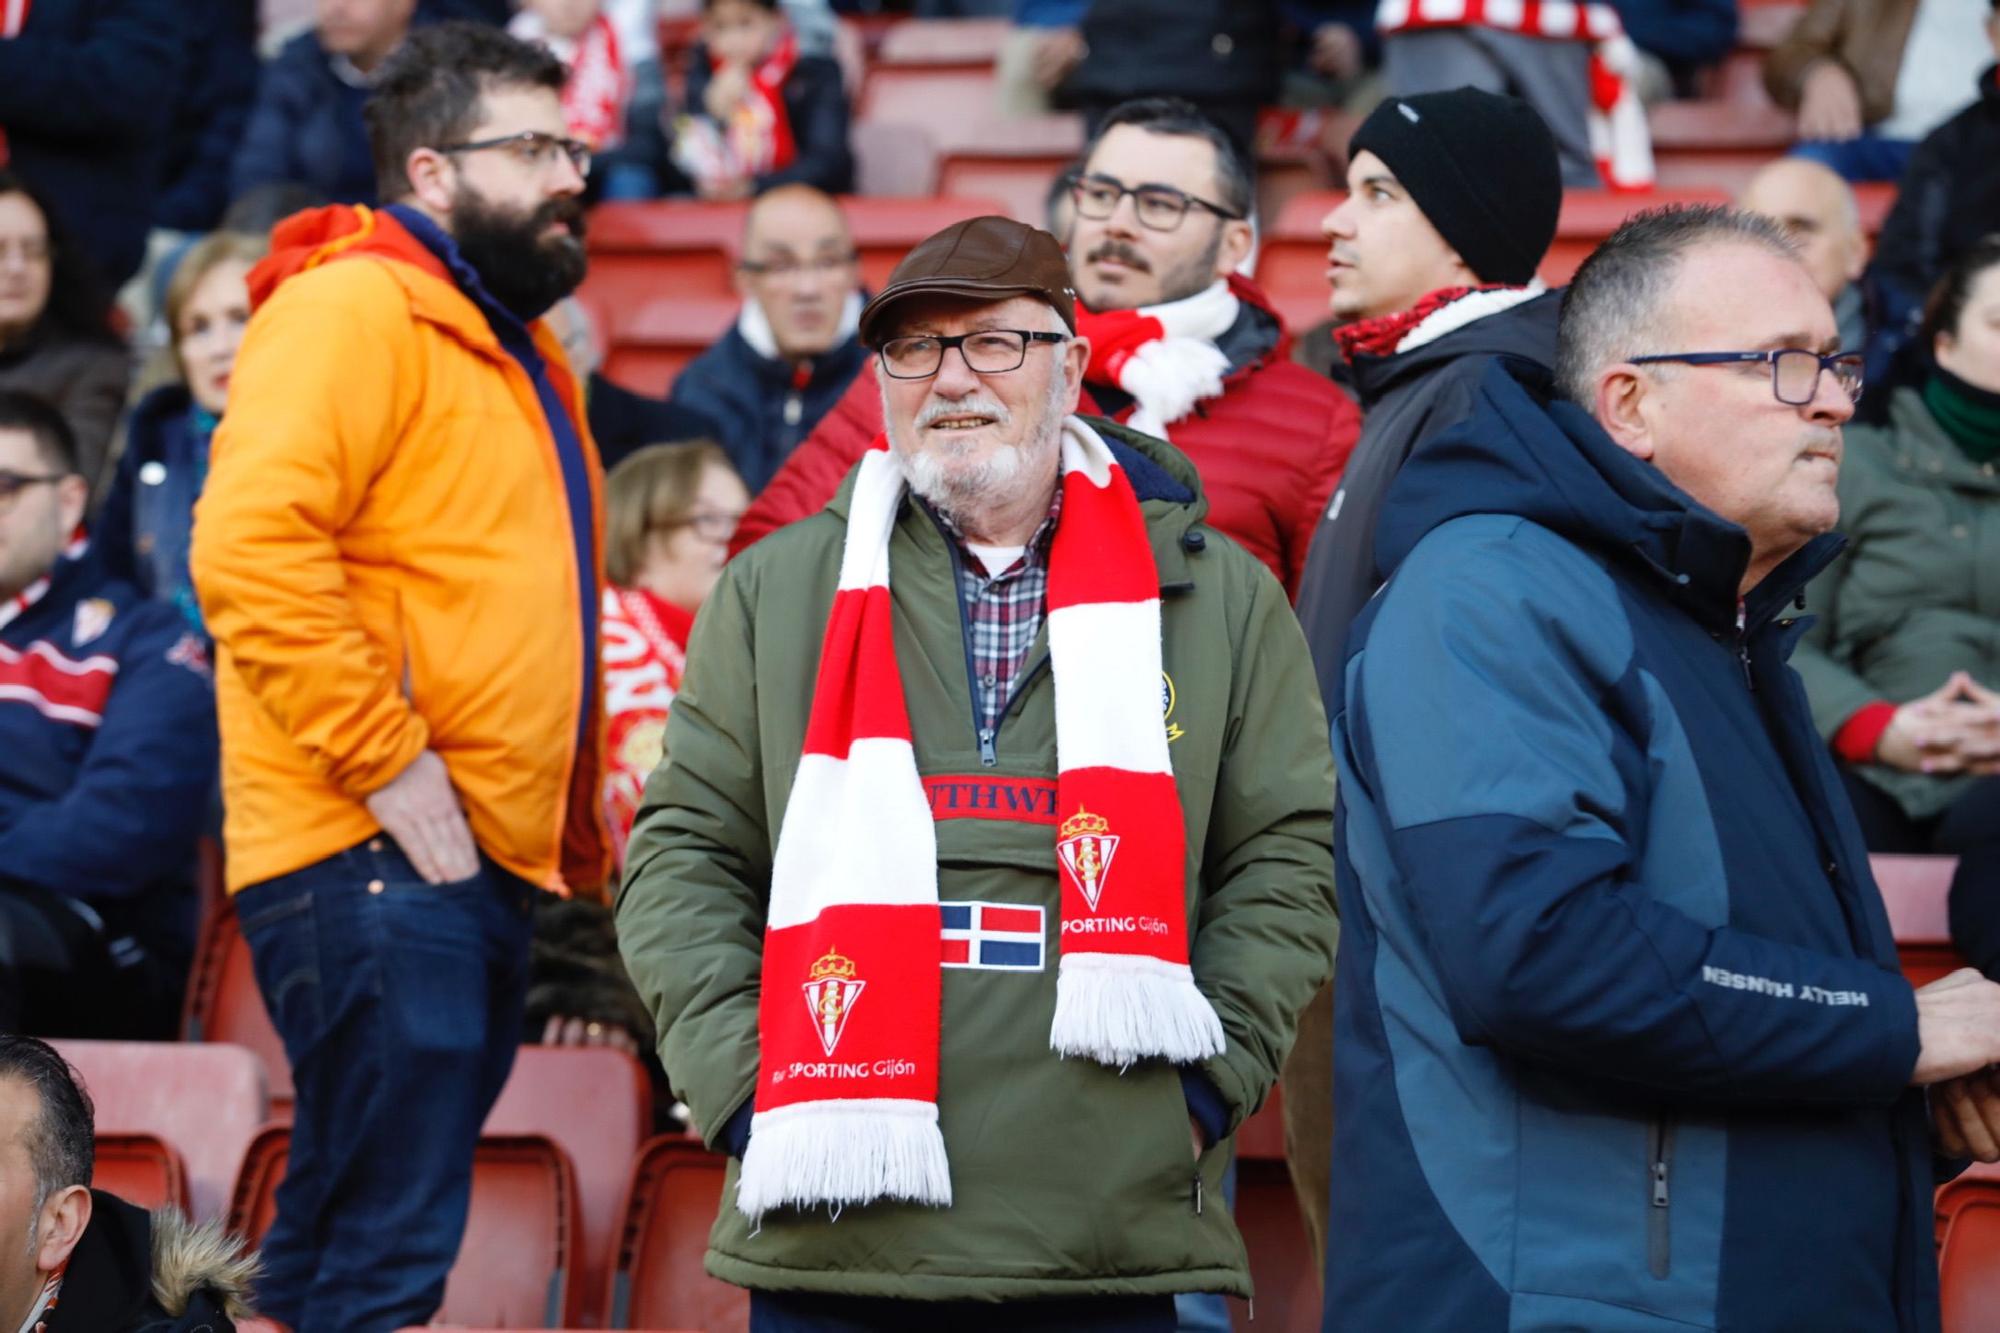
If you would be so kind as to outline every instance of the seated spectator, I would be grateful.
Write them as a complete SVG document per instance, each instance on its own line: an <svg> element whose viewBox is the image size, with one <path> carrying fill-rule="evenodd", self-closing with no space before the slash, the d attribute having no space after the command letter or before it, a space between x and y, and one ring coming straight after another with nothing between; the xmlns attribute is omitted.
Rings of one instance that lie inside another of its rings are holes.
<svg viewBox="0 0 2000 1333"><path fill-rule="evenodd" d="M1982 555L2000 536L2000 264L2000 237L1988 237L1954 264L1929 300L1921 338L1932 359L1923 384L1894 389L1886 427L1849 427L1839 477L1841 524L1850 541L1843 554L1811 585L1808 606L1816 618L1793 659L1808 689L1816 724L1833 747L1871 852L1946 853L1960 857L1951 893L1952 938L1971 963L2000 979L2000 692L2000 572Z"/></svg>
<svg viewBox="0 0 2000 1333"><path fill-rule="evenodd" d="M45 192L54 222L76 240L113 288L125 283L141 266L166 144L161 129L181 89L187 50L185 0L37 0L0 6L0 161Z"/></svg>
<svg viewBox="0 0 2000 1333"><path fill-rule="evenodd" d="M659 441L713 438L719 429L707 415L682 405L628 389L601 374L602 352L588 312L579 300L571 295L550 309L544 320L562 344L574 374L583 385L588 423L602 466L607 472L640 448Z"/></svg>
<svg viewBox="0 0 2000 1333"><path fill-rule="evenodd" d="M1785 228L1819 287L1833 307L1844 350L1862 351L1868 341L1868 311L1860 280L1867 262L1868 245L1853 192L1839 175L1820 161L1790 156L1770 163L1757 173L1736 200L1737 208L1770 216Z"/></svg>
<svg viewBox="0 0 2000 1333"><path fill-rule="evenodd" d="M77 444L76 467L89 486L97 488L125 397L131 370L130 353L110 329L108 295L91 260L57 222L41 194L13 172L0 167L0 388L31 392L55 406L65 417Z"/></svg>
<svg viewBox="0 0 2000 1333"><path fill-rule="evenodd" d="M646 199L659 195L660 183L655 164L664 150L662 119L666 100L651 0L525 0L507 29L515 37L548 45L569 71L562 104L569 135L593 146L594 154L591 181L596 197L617 200Z"/></svg>
<svg viewBox="0 0 2000 1333"><path fill-rule="evenodd" d="M1978 76L1978 100L1932 131L1915 149L1877 243L1871 274L1885 306L1885 322L1900 323L1898 317L1915 310L1949 266L2000 223L2000 66L1989 66ZM1991 55L2000 60L2000 0L1993 0L1986 30Z"/></svg>
<svg viewBox="0 0 2000 1333"><path fill-rule="evenodd" d="M836 202L812 187L790 186L763 196L748 214L735 282L745 302L736 323L718 342L682 370L673 387L671 402L703 414L718 425L720 445L752 494L760 490L854 380L869 355L855 333L861 303L857 254Z"/></svg>
<svg viewBox="0 0 2000 1333"><path fill-rule="evenodd" d="M1797 113L1799 142L1793 152L1825 163L1851 181L1897 180L1902 176L1917 142L1970 103L1988 50L1979 33L1981 0L1813 0L1785 40L1768 55L1764 71L1765 86L1778 105Z"/></svg>
<svg viewBox="0 0 2000 1333"><path fill-rule="evenodd" d="M179 261L167 286L165 313L181 381L156 388L139 403L129 419L125 446L94 529L106 567L113 576L133 583L146 596L173 604L192 628L206 634L187 568L193 507L207 473L210 441L226 404L230 376L250 311L248 273L269 247L263 237L218 232L195 244Z"/></svg>
<svg viewBox="0 0 2000 1333"><path fill-rule="evenodd" d="M835 195L852 189L854 163L848 140L848 103L839 66L830 57L801 54L797 38L775 0L703 0L702 40L692 52L686 87L686 113L677 119L672 161L702 199L739 200L783 184L808 184Z"/></svg>
<svg viewBox="0 0 2000 1333"><path fill-rule="evenodd" d="M737 522L749 503L749 494L716 444L705 442L644 447L613 469L606 481L606 573L612 585L604 595L604 669L608 719L605 803L620 861L647 778L661 761L668 712L681 684L689 633L696 613L718 581Z"/></svg>
<svg viewBox="0 0 2000 1333"><path fill-rule="evenodd" d="M184 7L187 17L182 20L187 62L183 81L165 137L160 191L152 213L153 226L170 231L199 234L216 227L230 202L232 162L258 89L257 8L254 0L199 0Z"/></svg>
<svg viewBox="0 0 2000 1333"><path fill-rule="evenodd" d="M231 198L260 186L281 183L306 184L334 203L375 203L377 179L361 111L382 62L401 41L411 25L414 0L317 0L317 26L289 41L264 68L253 107L231 173Z"/></svg>
<svg viewBox="0 0 2000 1333"><path fill-rule="evenodd" d="M1052 93L1083 55L1079 24L1091 0L1014 0L1011 12L1012 25L996 56L997 111L1004 116L1035 116L1053 111Z"/></svg>
<svg viewBox="0 0 2000 1333"><path fill-rule="evenodd" d="M193 946L192 861L216 774L216 730L208 664L203 644L172 608L147 602L130 586L108 578L80 528L87 496L69 427L54 409L28 393L0 389L0 636L0 1030L81 1036L169 1036L175 1025Z"/></svg>
<svg viewBox="0 0 2000 1333"><path fill-rule="evenodd" d="M1295 68L1285 76L1285 104L1301 106L1345 106L1380 96L1369 74L1381 66L1382 44L1375 25L1376 0L1280 0L1279 11L1293 39ZM1373 106L1359 106L1363 114Z"/></svg>
<svg viewBox="0 0 2000 1333"><path fill-rule="evenodd" d="M91 1185L94 1165L94 1107L68 1064L55 1049L31 1036L0 1035L0 1327L36 1333L233 1333L235 1321L250 1317L249 1289L258 1265L216 1222L197 1227L171 1206L150 1213Z"/></svg>
<svg viewBox="0 0 2000 1333"><path fill-rule="evenodd" d="M1641 99L1649 105L1669 98L1694 96L1696 74L1726 57L1737 43L1738 18L1735 0L1613 0L1619 18L1640 56L1638 82Z"/></svg>
<svg viewBox="0 0 2000 1333"><path fill-rule="evenodd" d="M1639 94L1639 54L1613 5L1600 1L1572 6L1508 5L1470 6L1445 0L1384 0L1376 18L1384 40L1383 70L1388 93L1397 98L1469 87L1525 100L1540 116L1556 140L1564 188L1639 187L1652 183L1650 138Z"/></svg>
<svg viewBox="0 0 2000 1333"><path fill-rule="evenodd" d="M1185 5L1165 0L1091 0L1072 44L1052 43L1053 54L1075 63L1060 87L1063 98L1080 106L1093 137L1116 107L1139 98L1170 97L1186 100L1226 133L1242 155L1254 161L1258 110L1276 101L1280 82L1279 21L1274 0L1235 0L1227 5L1204 6L1191 18Z"/></svg>

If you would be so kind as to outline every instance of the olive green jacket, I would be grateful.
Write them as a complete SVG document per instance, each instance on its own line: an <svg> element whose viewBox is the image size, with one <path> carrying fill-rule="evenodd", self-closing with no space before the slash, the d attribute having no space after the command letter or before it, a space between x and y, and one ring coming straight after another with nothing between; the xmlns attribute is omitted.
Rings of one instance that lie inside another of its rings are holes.
<svg viewBox="0 0 2000 1333"><path fill-rule="evenodd" d="M1119 1070L1050 1052L1060 908L1052 822L993 817L1058 773L1045 625L984 763L975 725L953 550L926 509L906 501L889 548L894 635L920 770L933 793L941 899L1043 906L1049 927L1041 973L947 968L943 978L939 1108L954 1190L949 1209L885 1202L840 1211L768 1213L755 1232L734 1205L734 1162L706 1261L711 1274L746 1287L934 1300L1250 1291L1244 1246L1220 1194L1231 1140L1194 1157L1179 1071L1158 1061ZM1293 1037L1296 1015L1330 972L1337 931L1330 850L1333 770L1327 729L1304 640L1279 585L1257 561L1201 522L1206 511L1193 467L1168 444L1095 419L1139 493L1160 575L1169 749L1187 828L1187 914L1194 978L1223 1021L1227 1049L1201 1068L1227 1106L1230 1133L1265 1100ZM762 540L727 568L694 627L686 678L670 717L666 762L648 782L616 911L623 956L657 1021L668 1078L716 1147L757 1079L759 970L774 847L800 753L844 538L852 474L826 510Z"/></svg>
<svg viewBox="0 0 2000 1333"><path fill-rule="evenodd" d="M1844 552L1808 589L1808 610L1818 617L1792 659L1806 684L1816 723L1828 740L1863 706L1880 700L1899 704L1929 694L1961 668L1986 685L2000 687L2000 467L1973 463L1939 426L1917 390L1904 388L1892 398L1886 428L1848 428L1839 479L1840 527L1850 540ZM1859 771L1917 819L1936 815L1952 804L1970 778L1923 775L1869 764Z"/></svg>

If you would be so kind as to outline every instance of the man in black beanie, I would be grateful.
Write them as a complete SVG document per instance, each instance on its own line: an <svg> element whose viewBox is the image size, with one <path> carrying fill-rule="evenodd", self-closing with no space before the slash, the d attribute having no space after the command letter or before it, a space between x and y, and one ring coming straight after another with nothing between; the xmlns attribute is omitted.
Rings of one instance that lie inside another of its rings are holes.
<svg viewBox="0 0 2000 1333"><path fill-rule="evenodd" d="M1534 275L1555 234L1562 190L1556 145L1541 117L1520 99L1464 88L1387 100L1358 128L1349 145L1348 198L1325 218L1337 342L1351 368L1353 387L1364 414L1362 432L1307 556L1297 604L1325 699L1332 700L1349 624L1380 585L1373 549L1376 515L1392 480L1417 447L1467 414L1478 377L1492 354L1509 353L1553 365L1560 293L1545 290ZM1329 1193L1332 1011L1330 991L1322 991L1301 1017L1298 1038L1283 1075L1288 1162L1316 1245L1323 1248Z"/></svg>

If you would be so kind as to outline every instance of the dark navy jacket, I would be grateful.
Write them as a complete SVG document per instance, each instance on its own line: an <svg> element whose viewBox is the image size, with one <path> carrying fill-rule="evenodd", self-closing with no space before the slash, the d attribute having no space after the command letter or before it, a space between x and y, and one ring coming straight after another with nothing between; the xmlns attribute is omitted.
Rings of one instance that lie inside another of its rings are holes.
<svg viewBox="0 0 2000 1333"><path fill-rule="evenodd" d="M230 200L231 164L256 93L258 70L256 43L258 21L256 0L186 0L183 19L187 61L182 90L165 135L162 182L152 218L159 227L199 233L217 226Z"/></svg>
<svg viewBox="0 0 2000 1333"><path fill-rule="evenodd" d="M140 266L163 158L162 128L180 92L186 53L182 0L35 0L20 36L0 42L0 127L5 131L10 165L48 195L62 225L82 244L114 287L130 277Z"/></svg>
<svg viewBox="0 0 2000 1333"><path fill-rule="evenodd" d="M146 596L174 604L191 626L202 628L198 603L193 599L188 565L194 505L206 477L213 421L202 422L185 386L171 383L151 392L134 408L128 423L126 444L95 525L95 541L108 575L136 586Z"/></svg>
<svg viewBox="0 0 2000 1333"><path fill-rule="evenodd" d="M839 400L867 360L869 353L853 335L813 362L801 383L789 361L761 356L734 324L722 338L682 370L672 388L671 403L700 414L716 424L718 441L753 496L763 489L787 458Z"/></svg>
<svg viewBox="0 0 2000 1333"><path fill-rule="evenodd" d="M0 630L0 882L19 879L74 897L124 921L183 916L196 842L203 830L215 782L218 746L209 666L204 645L172 608L145 600L129 585L106 578L94 551L58 561L48 593Z"/></svg>
<svg viewBox="0 0 2000 1333"><path fill-rule="evenodd" d="M290 40L262 70L255 100L233 162L229 189L232 200L259 186L291 182L311 186L329 202L374 204L376 195L375 172L361 109L371 91L341 79L314 31L308 31Z"/></svg>
<svg viewBox="0 0 2000 1333"><path fill-rule="evenodd" d="M1335 834L1343 928L1336 971L1335 1128L1326 1308L1328 1329L1528 1330L1918 1333L1939 1323L1925 1098L1906 1086L1918 1053L1915 1007L1851 811L1787 657L1804 626L1787 615L1797 591L1837 553L1840 537L1819 537L1750 591L1738 632L1737 594L1749 539L1613 443L1579 407L1551 399L1546 372L1509 357L1488 368L1468 420L1414 455L1391 489L1377 528L1377 559L1392 577L1355 623L1332 724L1341 782Z"/></svg>

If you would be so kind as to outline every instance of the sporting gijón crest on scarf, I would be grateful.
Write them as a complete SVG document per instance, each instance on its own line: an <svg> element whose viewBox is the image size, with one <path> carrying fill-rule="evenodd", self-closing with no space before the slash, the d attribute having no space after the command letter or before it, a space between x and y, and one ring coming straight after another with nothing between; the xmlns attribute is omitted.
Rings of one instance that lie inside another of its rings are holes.
<svg viewBox="0 0 2000 1333"><path fill-rule="evenodd" d="M775 851L760 1000L761 1060L750 1139L739 1176L737 1208L753 1219L774 1208L854 1205L895 1198L948 1207L953 1193L937 1106L943 946L933 814L917 768L893 638L888 553L905 480L881 438L859 464L805 741ZM1058 758L1055 858L1061 883L1060 957L1050 1050L1122 1070L1140 1060L1198 1061L1223 1051L1222 1024L1194 982L1188 959L1185 832L1159 706L1162 671L1158 576L1137 498L1105 442L1073 417L1061 438L1062 518L1051 547L1047 599Z"/></svg>

